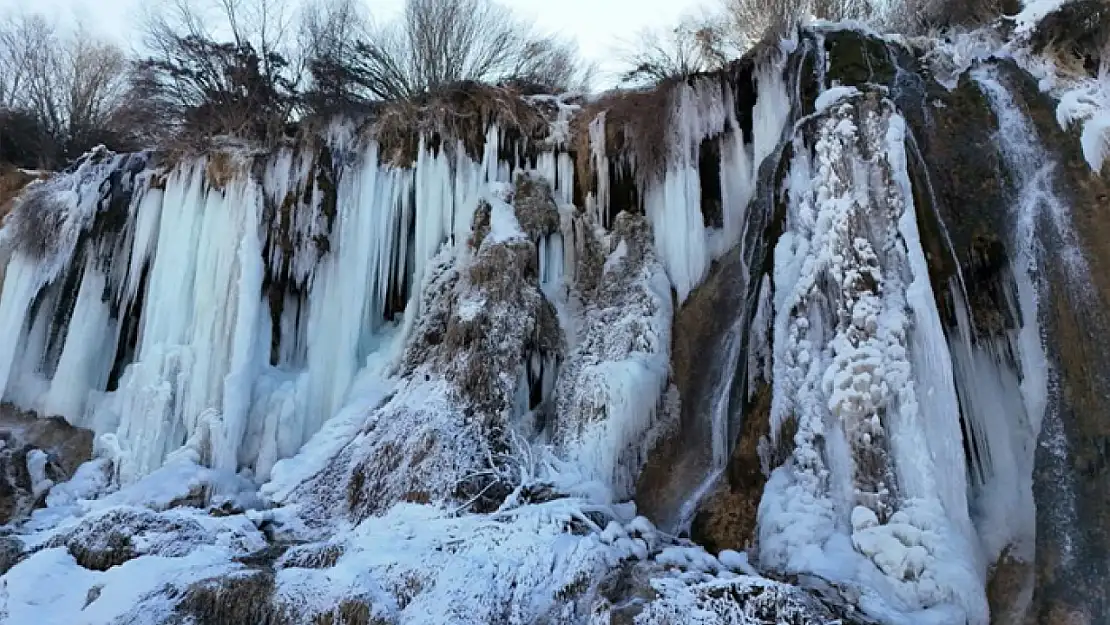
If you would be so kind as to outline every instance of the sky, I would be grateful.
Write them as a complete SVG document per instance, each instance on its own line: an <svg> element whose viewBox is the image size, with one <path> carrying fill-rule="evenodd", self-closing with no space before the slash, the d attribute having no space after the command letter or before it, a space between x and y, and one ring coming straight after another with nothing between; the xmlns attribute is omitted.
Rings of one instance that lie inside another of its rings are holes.
<svg viewBox="0 0 1110 625"><path fill-rule="evenodd" d="M499 0L520 16L535 21L542 30L574 38L586 59L597 62L603 73L601 80L607 82L620 66L615 53L623 42L633 42L644 28L665 28L677 24L682 16L712 5L712 0ZM16 7L44 13L50 17L71 23L78 19L89 29L120 41L126 48L134 37L132 31L143 6L151 4L151 0L19 0L0 0L0 14ZM404 0L364 0L377 17L398 12Z"/></svg>

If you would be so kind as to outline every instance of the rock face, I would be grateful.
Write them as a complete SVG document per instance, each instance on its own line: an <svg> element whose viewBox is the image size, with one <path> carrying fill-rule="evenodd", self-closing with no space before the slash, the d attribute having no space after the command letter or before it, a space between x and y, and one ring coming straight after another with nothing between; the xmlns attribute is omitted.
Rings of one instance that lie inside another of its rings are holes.
<svg viewBox="0 0 1110 625"><path fill-rule="evenodd" d="M72 477L78 466L89 459L92 453L92 433L71 426L60 418L40 419L31 414L22 413L8 405L0 405L0 525L17 522L23 519L35 508L42 506L51 487Z"/></svg>
<svg viewBox="0 0 1110 625"><path fill-rule="evenodd" d="M1110 225L1106 222L1110 201L1110 178L1092 172L1083 156L1076 133L1062 131L1056 122L1055 103L1038 89L1034 81L1014 66L1004 65L1003 72L1020 108L1028 113L1036 132L1052 156L1050 184L1065 204L1074 230L1070 241L1066 229L1046 243L1050 252L1044 278L1050 290L1046 329L1055 385L1037 458L1034 481L1038 515L1036 589L1027 622L1053 625L1057 623L1096 623L1110 612L1110 601L1106 581L1110 575L1110 404L1110 353L1098 347L1110 329ZM1075 244L1083 257L1078 261L1072 256Z"/></svg>

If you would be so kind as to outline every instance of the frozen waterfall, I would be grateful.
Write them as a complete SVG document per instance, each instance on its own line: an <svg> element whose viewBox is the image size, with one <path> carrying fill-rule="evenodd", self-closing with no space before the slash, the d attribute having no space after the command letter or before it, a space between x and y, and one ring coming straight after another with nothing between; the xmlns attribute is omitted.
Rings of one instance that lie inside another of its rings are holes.
<svg viewBox="0 0 1110 625"><path fill-rule="evenodd" d="M58 415L100 434L101 452L116 456L120 481L130 482L158 468L171 455L187 449L214 469L249 469L264 480L276 460L293 455L344 404L351 384L373 353L396 353L402 315L409 315L427 263L443 244L468 237L473 209L490 182L509 182L510 164L498 161L498 129L491 127L483 160L471 160L460 143L454 151L421 146L413 168L380 165L375 141L344 152L342 144L306 152L287 148L259 160L247 153L219 153L148 171L133 158L98 154L86 158L75 173L55 177L27 191L27 206L4 231L10 251L0 301L0 319L7 330L0 344L0 377L3 399L45 415ZM36 249L37 228L52 230L43 249Z"/></svg>

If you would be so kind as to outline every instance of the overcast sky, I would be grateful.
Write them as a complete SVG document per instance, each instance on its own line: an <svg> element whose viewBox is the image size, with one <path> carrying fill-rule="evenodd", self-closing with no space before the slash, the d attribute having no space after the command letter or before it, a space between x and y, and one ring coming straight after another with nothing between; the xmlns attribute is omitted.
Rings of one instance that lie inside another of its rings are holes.
<svg viewBox="0 0 1110 625"><path fill-rule="evenodd" d="M536 21L543 30L576 38L583 55L598 62L602 69L611 72L617 68L612 51L623 41L635 40L636 34L646 27L666 27L676 24L682 16L706 6L712 6L713 0L501 0L502 4L511 8L519 15ZM93 30L117 39L126 47L141 7L152 4L152 0L6 0L0 0L0 14L14 8L45 12L49 16L66 21L79 20ZM404 0L364 0L377 17L396 14Z"/></svg>

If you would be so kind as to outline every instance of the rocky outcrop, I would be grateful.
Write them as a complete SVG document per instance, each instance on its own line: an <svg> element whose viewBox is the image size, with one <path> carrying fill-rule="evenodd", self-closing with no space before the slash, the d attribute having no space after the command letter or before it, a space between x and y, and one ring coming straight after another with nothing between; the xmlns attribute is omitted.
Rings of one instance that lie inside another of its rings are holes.
<svg viewBox="0 0 1110 625"><path fill-rule="evenodd" d="M1045 244L1048 252L1044 278L1049 296L1045 312L1046 345L1054 365L1054 384L1034 473L1034 491L1037 501L1036 589L1027 622L1048 625L1060 623L1095 623L1110 611L1110 599L1105 581L1110 577L1110 405L1110 353L1099 347L1110 329L1110 223L1106 220L1110 199L1110 178L1092 172L1082 154L1077 133L1060 130L1053 100L1038 89L1035 81L1012 65L1002 64L1001 71L1019 106L1026 112L1054 162L1049 183L1065 203L1066 219L1071 219L1083 263L1078 265L1070 253L1067 239L1053 235ZM1063 430L1051 427L1054 420Z"/></svg>
<svg viewBox="0 0 1110 625"><path fill-rule="evenodd" d="M456 263L455 250L447 248L433 260L421 292L419 310L401 364L402 379L395 393L367 418L360 437L307 486L330 499L337 489L327 484L346 484L343 506L359 519L383 512L397 502L425 503L452 500L467 510L484 511L495 509L520 480L513 461L510 419L536 406L528 405L537 392L525 370L531 358L553 360L562 354L563 338L554 312L539 287L536 242L558 228L559 218L548 183L522 176L514 187L505 187L503 197L481 202L474 216L473 234L461 262Z"/></svg>
<svg viewBox="0 0 1110 625"><path fill-rule="evenodd" d="M81 567L95 571L104 571L144 555L180 557L203 545L213 545L218 542L232 547L240 553L246 553L259 547L258 537L252 525L241 526L239 531L227 531L226 526L215 532L200 522L202 518L188 510L173 510L158 512L143 508L119 507L88 514L78 525L55 536L45 543L44 548L64 547Z"/></svg>
<svg viewBox="0 0 1110 625"><path fill-rule="evenodd" d="M61 418L41 419L32 414L22 413L10 406L0 404L0 525L17 522L26 517L34 508L44 506L46 496L53 485L66 481L73 475L79 465L89 459L92 453L92 433L71 426Z"/></svg>

